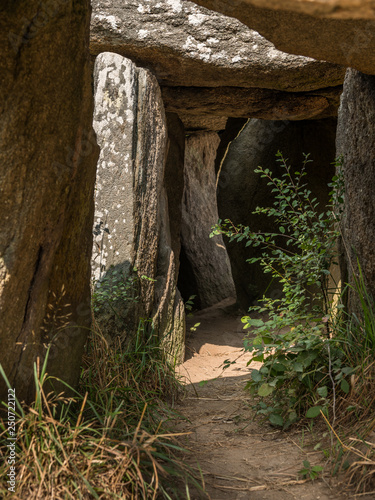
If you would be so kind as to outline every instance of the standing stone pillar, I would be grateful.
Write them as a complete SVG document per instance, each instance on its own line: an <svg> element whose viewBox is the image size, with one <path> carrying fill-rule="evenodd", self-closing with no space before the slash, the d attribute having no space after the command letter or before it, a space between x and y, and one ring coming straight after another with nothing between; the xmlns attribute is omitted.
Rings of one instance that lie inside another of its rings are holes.
<svg viewBox="0 0 375 500"><path fill-rule="evenodd" d="M177 362L182 362L184 358L185 344L185 307L177 286L177 281L179 273L180 262L182 207L182 198L184 186L184 167L185 135L184 126L176 113L166 113L168 136L168 151L165 168L163 197L161 199L162 214L161 219L161 230L159 242L159 250L155 296L155 301L157 308L154 318L154 323L160 332L164 332L165 348Z"/></svg>
<svg viewBox="0 0 375 500"><path fill-rule="evenodd" d="M198 295L195 304L201 308L209 307L228 297L236 297L228 255L221 236L213 239L209 237L212 226L218 222L218 215L216 193L215 158L220 139L216 132L202 132L190 135L186 140L185 159L185 184L183 200L182 227L183 262L185 263L185 269L180 279L181 286L185 286L185 294L191 294Z"/></svg>
<svg viewBox="0 0 375 500"><path fill-rule="evenodd" d="M345 196L344 213L342 223L343 238L341 243L343 258L342 262L344 269L344 280L353 285L353 272L358 276L357 257L361 267L366 283L369 292L375 297L375 198L374 194L375 176L375 76L366 75L352 69L348 69L346 75L338 118L337 139L337 155L343 155L343 169L345 188ZM355 295L349 288L349 310L354 312L358 310L358 303Z"/></svg>
<svg viewBox="0 0 375 500"><path fill-rule="evenodd" d="M90 258L92 243L93 197L98 150L92 128L93 104L88 50L90 10L90 0L49 2L29 1L1 2L0 9L0 161L1 216L2 226L0 241L0 362L19 400L32 401L35 396L34 379L34 362L42 366L47 346L51 344L47 372L74 386L78 381L83 348L91 322L90 299ZM6 385L0 376L0 399L5 399L7 392Z"/></svg>
<svg viewBox="0 0 375 500"><path fill-rule="evenodd" d="M101 150L97 172L94 231L95 237L92 260L94 277L101 287L105 280L113 280L120 275L123 282L134 276L134 290L129 289L128 294L134 294L135 301L123 300L117 317L110 315L105 318L106 330L112 334L119 334L123 337L137 329L139 318L153 318L154 327L162 338L183 338L185 329L183 307L176 288L177 272L170 231L167 189L165 185L165 169L168 139L165 113L157 80L148 70L138 68L129 60L113 53L102 53L97 58L94 71L95 89L95 115L94 124ZM183 350L179 347L173 354L180 360ZM161 305L168 301L168 307ZM178 319L174 322L175 312Z"/></svg>

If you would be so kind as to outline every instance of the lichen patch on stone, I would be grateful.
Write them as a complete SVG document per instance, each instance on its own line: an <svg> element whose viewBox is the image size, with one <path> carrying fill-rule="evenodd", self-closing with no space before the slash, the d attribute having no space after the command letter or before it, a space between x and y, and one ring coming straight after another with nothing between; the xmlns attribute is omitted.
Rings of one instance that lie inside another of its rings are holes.
<svg viewBox="0 0 375 500"><path fill-rule="evenodd" d="M99 21L103 21L108 23L114 31L116 31L120 32L118 25L119 22L120 24L120 20L118 19L113 15L99 14L95 14L95 19L96 17Z"/></svg>

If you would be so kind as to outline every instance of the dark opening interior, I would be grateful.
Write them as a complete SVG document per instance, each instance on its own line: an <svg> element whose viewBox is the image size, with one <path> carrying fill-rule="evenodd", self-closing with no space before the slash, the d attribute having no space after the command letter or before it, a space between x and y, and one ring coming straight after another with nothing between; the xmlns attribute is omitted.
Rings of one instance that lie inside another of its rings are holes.
<svg viewBox="0 0 375 500"><path fill-rule="evenodd" d="M184 302L188 301L191 296L195 294L195 298L193 300L193 309L201 309L201 301L197 292L198 288L191 264L187 256L183 245L181 245L180 258L180 264L177 287L180 292Z"/></svg>

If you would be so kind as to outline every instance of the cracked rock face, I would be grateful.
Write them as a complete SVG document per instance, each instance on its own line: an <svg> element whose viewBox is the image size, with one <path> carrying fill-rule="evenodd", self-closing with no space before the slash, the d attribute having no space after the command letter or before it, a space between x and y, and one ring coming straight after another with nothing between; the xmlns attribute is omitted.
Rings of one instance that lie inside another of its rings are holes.
<svg viewBox="0 0 375 500"><path fill-rule="evenodd" d="M331 0L327 1L307 0L235 0L196 0L197 4L238 19L249 27L258 31L269 40L273 42L278 49L293 54L298 54L354 68L364 73L375 74L375 4L373 0L362 1L354 0Z"/></svg>

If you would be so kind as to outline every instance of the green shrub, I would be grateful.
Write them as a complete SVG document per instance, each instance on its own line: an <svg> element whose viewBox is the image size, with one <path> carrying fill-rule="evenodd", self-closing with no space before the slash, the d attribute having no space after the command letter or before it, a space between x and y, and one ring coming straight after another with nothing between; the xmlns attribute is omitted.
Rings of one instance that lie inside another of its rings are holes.
<svg viewBox="0 0 375 500"><path fill-rule="evenodd" d="M283 293L282 298L274 299L264 296L261 304L250 308L251 315L243 317L244 328L250 330L245 342L245 350L252 354L249 364L253 361L263 362L260 370L253 370L247 386L251 393L260 398L256 408L259 414L266 416L272 424L286 428L302 416L312 418L320 414L320 410L327 412L331 397L336 398L336 389L346 392L350 389L346 378L351 372L351 368L345 364L345 356L340 341L332 336L333 321L338 321L338 314L333 314L332 293L330 289L331 268L336 259L336 243L343 199L343 181L340 175L334 177L332 182L331 202L325 211L319 211L319 205L305 182L306 168L310 161L307 154L300 171L293 171L279 151L277 159L283 171L281 178L275 177L269 170L259 167L254 171L268 181L274 200L273 207L257 207L253 214L263 214L272 218L278 230L274 232L253 232L250 227L241 225L236 227L228 220L219 222L213 229L211 236L222 233L232 241L246 240L246 246L258 247L258 256L248 259L250 264L259 262L265 274L280 283ZM336 311L343 306L335 304Z"/></svg>
<svg viewBox="0 0 375 500"><path fill-rule="evenodd" d="M130 304L138 301L137 290L137 278L134 270L133 273L126 272L124 268L112 266L101 279L93 283L92 290L92 297L93 311L95 315L112 314L120 321L125 321L126 313Z"/></svg>

